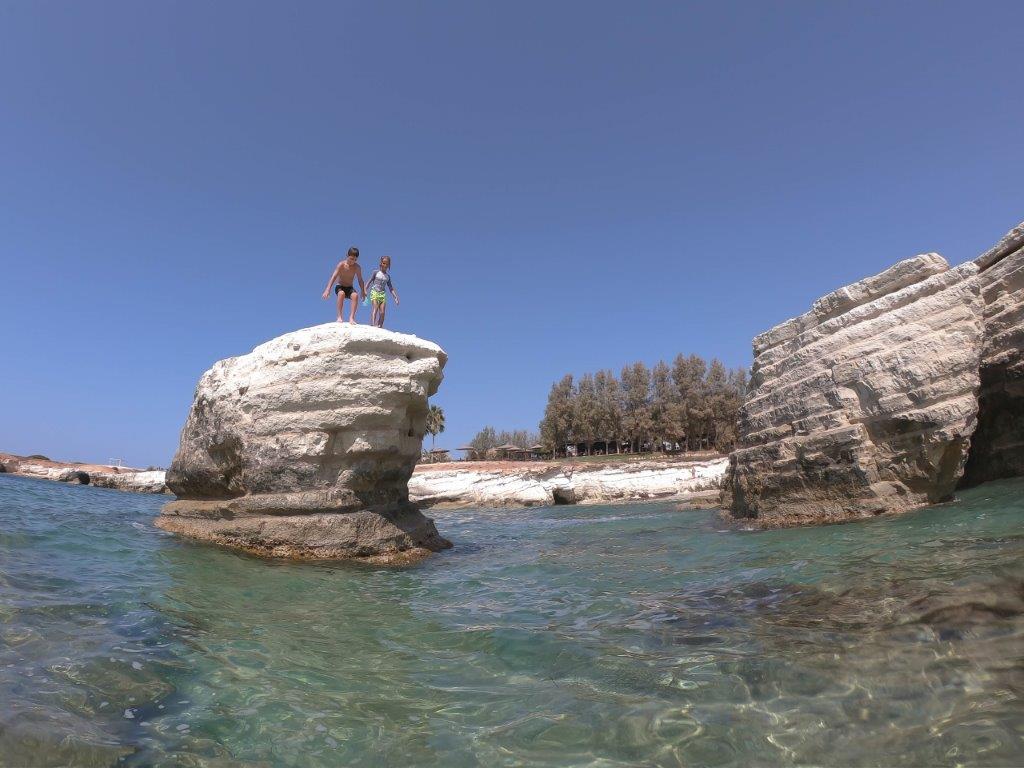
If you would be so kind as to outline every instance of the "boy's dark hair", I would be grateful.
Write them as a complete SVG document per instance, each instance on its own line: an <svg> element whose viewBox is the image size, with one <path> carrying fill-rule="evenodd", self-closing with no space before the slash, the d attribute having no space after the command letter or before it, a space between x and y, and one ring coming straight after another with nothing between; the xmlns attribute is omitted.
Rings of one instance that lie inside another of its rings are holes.
<svg viewBox="0 0 1024 768"><path fill-rule="evenodd" d="M359 257L359 248L353 246L348 249L347 256L354 256Z"/></svg>

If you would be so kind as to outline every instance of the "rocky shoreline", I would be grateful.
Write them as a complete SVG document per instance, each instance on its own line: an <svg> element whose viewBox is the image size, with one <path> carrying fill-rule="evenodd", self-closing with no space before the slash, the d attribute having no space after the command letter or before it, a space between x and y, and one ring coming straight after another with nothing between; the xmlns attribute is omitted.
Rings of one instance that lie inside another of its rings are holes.
<svg viewBox="0 0 1024 768"><path fill-rule="evenodd" d="M715 455L696 458L686 458L563 463L559 462L463 462L418 466L409 481L410 500L424 507L449 508L484 507L521 507L667 499L690 500L703 506L711 498L716 506L721 482L728 465L728 457Z"/></svg>
<svg viewBox="0 0 1024 768"><path fill-rule="evenodd" d="M61 482L70 484L94 486L128 492L157 494L170 493L165 484L165 472L161 470L149 470L75 462L61 462L39 457L28 457L0 452L0 473Z"/></svg>

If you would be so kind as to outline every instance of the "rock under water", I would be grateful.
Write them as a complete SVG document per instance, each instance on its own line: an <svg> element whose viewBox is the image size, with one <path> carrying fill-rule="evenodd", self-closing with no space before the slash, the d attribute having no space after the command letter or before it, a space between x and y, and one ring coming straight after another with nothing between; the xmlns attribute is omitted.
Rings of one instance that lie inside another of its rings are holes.
<svg viewBox="0 0 1024 768"><path fill-rule="evenodd" d="M734 516L772 525L841 521L947 500L959 484L1024 474L1024 359L1024 229L1018 227L982 257L951 269L940 255L932 253L905 260L879 274L838 290L816 301L810 311L755 337L750 392L740 414L739 447L731 456L722 499Z"/></svg>
<svg viewBox="0 0 1024 768"><path fill-rule="evenodd" d="M406 560L451 546L408 499L408 481L418 458L426 424L427 398L438 390L447 356L439 346L416 337L367 326L330 323L289 333L261 345L248 354L217 362L200 380L166 484L179 498L165 506L156 524L165 530L263 555L309 558L360 558L378 561Z"/></svg>

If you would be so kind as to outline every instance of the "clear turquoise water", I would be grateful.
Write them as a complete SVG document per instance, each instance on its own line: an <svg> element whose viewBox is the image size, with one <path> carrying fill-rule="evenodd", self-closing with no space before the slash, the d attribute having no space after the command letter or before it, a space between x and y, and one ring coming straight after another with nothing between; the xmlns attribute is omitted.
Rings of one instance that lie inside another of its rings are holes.
<svg viewBox="0 0 1024 768"><path fill-rule="evenodd" d="M995 483L965 493L959 502L899 517L849 525L764 532L729 531L712 512L679 512L670 504L436 513L438 527L457 548L404 570L274 563L180 542L150 525L163 499L0 476L0 765L486 766L1021 765L1024 751L1024 482Z"/></svg>

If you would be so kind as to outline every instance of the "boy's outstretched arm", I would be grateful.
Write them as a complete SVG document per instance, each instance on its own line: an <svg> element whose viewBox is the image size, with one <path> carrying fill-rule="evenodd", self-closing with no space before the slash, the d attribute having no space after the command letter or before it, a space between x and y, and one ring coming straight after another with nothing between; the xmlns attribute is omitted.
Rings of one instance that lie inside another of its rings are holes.
<svg viewBox="0 0 1024 768"><path fill-rule="evenodd" d="M339 263L332 272L326 287L322 295L323 300L329 297L330 290L332 286L336 281L336 278L338 274L341 264Z"/></svg>
<svg viewBox="0 0 1024 768"><path fill-rule="evenodd" d="M357 278L359 283L360 289L360 295L364 297L367 295L363 276L361 266L357 265L356 270Z"/></svg>

